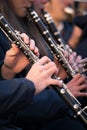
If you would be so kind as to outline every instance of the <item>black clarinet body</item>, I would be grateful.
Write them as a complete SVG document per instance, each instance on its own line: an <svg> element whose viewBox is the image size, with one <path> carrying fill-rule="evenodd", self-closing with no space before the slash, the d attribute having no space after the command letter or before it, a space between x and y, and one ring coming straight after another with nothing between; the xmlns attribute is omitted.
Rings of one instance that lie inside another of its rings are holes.
<svg viewBox="0 0 87 130"><path fill-rule="evenodd" d="M60 31L59 31L54 23L52 18L49 13L43 10L41 11L42 13L43 18L42 16L42 18L44 23L47 24L48 27L52 35L56 41L59 46L65 50L66 49L65 45L66 45L60 33Z"/></svg>
<svg viewBox="0 0 87 130"><path fill-rule="evenodd" d="M39 59L40 58L36 56L29 48L26 44L21 38L20 35L18 35L12 27L7 21L1 13L0 15L0 28L2 31L10 41L17 45L24 54L30 61L34 63L38 61ZM52 88L56 91L58 95L60 95L67 104L73 111L74 112L76 117L78 118L78 116L82 123L83 122L86 126L87 124L87 115L84 110L84 109L81 108L81 104L80 103L72 94L64 83L60 78L54 77L52 78L55 78L62 83L61 87L54 85L56 86L52 86Z"/></svg>
<svg viewBox="0 0 87 130"><path fill-rule="evenodd" d="M67 44L65 43L64 39L63 39L61 34L57 27L56 26L50 14L47 12L43 10L42 11L42 15L43 17L42 18L44 22L48 27L53 37L56 41L59 46L65 50L67 50L70 55L73 51L71 47Z"/></svg>
<svg viewBox="0 0 87 130"><path fill-rule="evenodd" d="M87 127L87 112L85 111L87 108L87 106L83 108L81 108L81 104L80 103L72 94L64 83L63 84L63 88L60 88L56 86L53 87L54 90L57 90L55 91L59 93L60 97L62 97L62 99L69 105L67 106L71 106L70 107L74 113L75 113L74 118L76 118L80 119L81 122L86 129Z"/></svg>
<svg viewBox="0 0 87 130"><path fill-rule="evenodd" d="M61 63L68 75L68 76L72 77L77 73L76 70L73 69L71 65L70 65L68 61L65 57L62 51L62 49L56 42L53 38L49 31L43 22L38 15L33 9L29 8L28 11L29 14L31 18L35 24L41 34L44 38L46 42L50 49L57 58L60 63Z"/></svg>

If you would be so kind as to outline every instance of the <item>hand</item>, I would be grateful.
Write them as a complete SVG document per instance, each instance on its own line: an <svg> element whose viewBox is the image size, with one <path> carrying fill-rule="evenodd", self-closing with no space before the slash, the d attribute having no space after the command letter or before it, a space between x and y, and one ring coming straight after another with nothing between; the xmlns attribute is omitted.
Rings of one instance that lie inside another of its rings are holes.
<svg viewBox="0 0 87 130"><path fill-rule="evenodd" d="M12 48L6 52L6 57L5 55L4 63L1 69L2 75L5 79L9 79L14 77L16 73L18 73L22 71L29 63L29 59L27 59L25 55L22 53L20 49L19 50L15 44L12 44ZM25 34L23 34L21 35L24 40L25 43L30 45L30 49L38 56L39 55L39 51L38 50L36 46L35 48L35 43L31 38L29 41L29 37Z"/></svg>
<svg viewBox="0 0 87 130"><path fill-rule="evenodd" d="M84 96L86 96L87 98L87 93L84 91L81 90L87 89L87 86L86 77L79 74L78 74L76 75L75 76L68 84L67 82L67 86L68 88L75 97Z"/></svg>
<svg viewBox="0 0 87 130"><path fill-rule="evenodd" d="M74 70L76 70L76 72L80 72L82 70L82 66L80 62L82 59L83 58L79 55L76 55L78 54L74 51L72 51L72 49L67 45L66 44L66 48L63 52L66 59Z"/></svg>
<svg viewBox="0 0 87 130"><path fill-rule="evenodd" d="M48 86L51 85L60 85L61 84L57 79L53 79L52 76L53 75L58 73L58 70L54 62L50 61L51 60L47 57L45 56L43 57L39 60L39 61L34 64L28 73L26 77L26 78L30 80L34 83L36 90L35 94L39 93L40 92Z"/></svg>

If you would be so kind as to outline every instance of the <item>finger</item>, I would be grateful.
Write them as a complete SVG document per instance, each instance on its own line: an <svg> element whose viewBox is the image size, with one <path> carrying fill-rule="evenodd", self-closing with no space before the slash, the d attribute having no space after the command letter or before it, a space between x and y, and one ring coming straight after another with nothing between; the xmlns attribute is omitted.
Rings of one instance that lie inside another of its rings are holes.
<svg viewBox="0 0 87 130"><path fill-rule="evenodd" d="M52 77L49 81L49 85L57 85L57 87L61 87L62 86L62 82L56 79L52 79Z"/></svg>
<svg viewBox="0 0 87 130"><path fill-rule="evenodd" d="M69 56L69 60L75 61L77 55L76 52L74 52Z"/></svg>
<svg viewBox="0 0 87 130"><path fill-rule="evenodd" d="M80 60L80 63L84 63L87 62L87 58L83 58L85 59Z"/></svg>
<svg viewBox="0 0 87 130"><path fill-rule="evenodd" d="M20 50L20 48L19 50L15 44L12 44L12 48L7 51L6 54L9 56L14 56L18 54Z"/></svg>
<svg viewBox="0 0 87 130"><path fill-rule="evenodd" d="M28 35L27 35L24 33L22 33L21 36L25 43L28 44L29 44L30 41Z"/></svg>
<svg viewBox="0 0 87 130"><path fill-rule="evenodd" d="M81 76L77 81L76 83L80 85L81 84L85 82L85 77L83 76Z"/></svg>
<svg viewBox="0 0 87 130"><path fill-rule="evenodd" d="M72 53L73 57L75 57L76 59L77 54L78 53L74 52Z"/></svg>
<svg viewBox="0 0 87 130"><path fill-rule="evenodd" d="M44 65L48 63L49 62L51 62L50 58L49 58L46 56L42 57L37 63L37 64Z"/></svg>
<svg viewBox="0 0 87 130"><path fill-rule="evenodd" d="M36 46L34 52L38 57L40 55L39 50Z"/></svg>
<svg viewBox="0 0 87 130"><path fill-rule="evenodd" d="M48 63L43 66L45 70L47 70L51 68L52 67L56 66L54 62L50 62Z"/></svg>
<svg viewBox="0 0 87 130"><path fill-rule="evenodd" d="M79 63L82 58L81 56L77 56L76 61L77 65Z"/></svg>
<svg viewBox="0 0 87 130"><path fill-rule="evenodd" d="M21 50L16 46L18 45L12 44L12 48L15 52L19 52Z"/></svg>
<svg viewBox="0 0 87 130"><path fill-rule="evenodd" d="M53 70L54 68L54 73L56 77L58 73L59 73L60 69L59 67L58 69L54 62L49 62L49 63L45 65L45 69L47 70L52 68Z"/></svg>
<svg viewBox="0 0 87 130"><path fill-rule="evenodd" d="M81 76L79 73L75 75L71 81L72 82L77 82L78 80Z"/></svg>
<svg viewBox="0 0 87 130"><path fill-rule="evenodd" d="M65 50L64 53L64 55L67 59L69 57L69 53Z"/></svg>
<svg viewBox="0 0 87 130"><path fill-rule="evenodd" d="M87 97L87 93L85 92L79 92L78 95L78 97Z"/></svg>
<svg viewBox="0 0 87 130"><path fill-rule="evenodd" d="M50 68L45 71L48 76L51 76L57 73L58 73L58 71L57 67L53 66L52 67L48 67Z"/></svg>
<svg viewBox="0 0 87 130"><path fill-rule="evenodd" d="M35 41L31 39L30 40L30 49L33 50L35 49Z"/></svg>
<svg viewBox="0 0 87 130"><path fill-rule="evenodd" d="M34 52L38 57L39 55L39 51L37 47L35 45L35 41L32 39L30 39L30 48L33 52L34 50Z"/></svg>
<svg viewBox="0 0 87 130"><path fill-rule="evenodd" d="M79 88L80 91L87 88L87 84L82 84L84 85L80 85Z"/></svg>

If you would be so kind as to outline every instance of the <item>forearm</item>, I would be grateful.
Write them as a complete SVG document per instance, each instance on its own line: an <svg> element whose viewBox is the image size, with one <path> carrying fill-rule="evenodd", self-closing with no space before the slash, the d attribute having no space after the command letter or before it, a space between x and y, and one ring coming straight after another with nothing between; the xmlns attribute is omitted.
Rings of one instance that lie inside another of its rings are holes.
<svg viewBox="0 0 87 130"><path fill-rule="evenodd" d="M1 67L1 71L0 69L1 73L0 71L1 78L2 77L7 80L10 79L14 78L16 74L10 69L3 64Z"/></svg>
<svg viewBox="0 0 87 130"><path fill-rule="evenodd" d="M79 27L75 26L73 30L72 34L68 42L68 43L70 46L71 47L74 49L76 48L79 42L80 38L82 34L82 31Z"/></svg>

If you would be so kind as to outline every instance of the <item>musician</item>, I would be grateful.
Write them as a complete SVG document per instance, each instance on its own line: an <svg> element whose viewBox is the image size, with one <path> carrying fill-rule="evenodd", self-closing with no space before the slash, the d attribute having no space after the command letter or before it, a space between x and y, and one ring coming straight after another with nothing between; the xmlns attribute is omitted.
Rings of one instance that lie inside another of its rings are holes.
<svg viewBox="0 0 87 130"><path fill-rule="evenodd" d="M33 127L34 127L33 130L39 127L39 128L48 127L49 130L50 128L50 121L52 121L51 124L53 124L53 128L59 128L63 127L64 127L64 129L66 124L68 130L69 128L70 130L71 126L69 127L68 123L71 122L72 128L73 130L75 125L76 128L82 129L80 130L84 129L82 125L80 124L78 120L73 119L69 118L67 114L65 114L65 111L68 112L67 110L68 110L67 106L64 103L56 93L54 90L50 89L46 89L46 90L34 97L33 102L27 109L23 109L17 113L16 114L14 119L12 120L19 125L20 125L20 122L22 122L21 126L25 128L25 127L29 127L25 129L27 129ZM39 1L29 1L13 1L15 0L3 1L8 3L3 6L3 4L4 4L2 0L0 0L0 9L2 13L15 29L21 31L21 32L25 32L30 35L29 36L35 40L37 46L39 46L39 50L41 50L40 55L41 53L40 57L44 55L48 55L49 53L49 57L53 60L53 57L51 53L50 55L50 51L49 48L46 48L46 44L41 44L45 42L44 40L38 32L38 31L31 21L28 23L26 16L26 8L32 5L30 4L33 2L34 2L34 7L37 3L38 2L42 2L42 4L38 7L43 8L43 4L47 1L46 0L42 1L43 0ZM84 93L79 92L78 88L82 90L82 86L85 87L87 86L85 85L78 85L85 80L82 76L78 74L72 81L72 83L68 85L72 90L72 93L73 92L74 92L75 96L86 96L86 94ZM59 122L58 117L62 119L66 120L67 123L65 124L60 126L58 126L58 124L55 124L55 127L53 121L58 120L59 123L62 121ZM4 53L11 47L9 45L5 40L4 47L3 46L3 42L1 45L3 49ZM23 73L25 72L21 73L21 77L22 77L26 74ZM75 88L76 86L77 90L77 92L75 91L73 91ZM8 7L6 8L5 6L9 6L9 10L8 12ZM72 89L73 84L73 82L75 87ZM76 83L76 82L79 78L79 82ZM5 43L8 47L8 49L5 45ZM5 7L5 11L4 12L4 7ZM39 10L36 11L40 12ZM38 123L39 125L39 126L37 125ZM16 20L16 25L15 23ZM1 8L2 6L3 8ZM38 9L37 7L36 9ZM27 67L26 69L28 69ZM54 105L54 109L53 107ZM31 127L30 125L31 123ZM21 8L22 7L24 8Z"/></svg>
<svg viewBox="0 0 87 130"><path fill-rule="evenodd" d="M9 129L11 129L10 127L12 127L12 129L17 129L13 127L15 126L10 126L11 122L10 121L12 117L13 119L13 114L19 111L23 108L29 106L32 102L33 96L44 90L46 88L47 84L58 84L58 80L54 79L51 78L51 74L52 76L56 71L57 73L57 69L54 63L52 63L50 59L46 57L44 57L42 58L34 64L28 73L25 78L15 78L11 80L6 80L0 81L0 105L1 103L0 112L0 120L3 119L5 119L1 121L3 122L0 121L0 130L5 129L7 130L6 127ZM4 61L3 68L9 72L9 75L6 77L9 79L13 77L14 77L14 75L20 71L28 64L29 64L29 61L19 49L13 44L11 49L7 51ZM38 56L38 52L39 54L37 47L36 48L33 40L31 40L29 41L28 37L24 34L22 34L24 39L26 43L30 43L30 47L32 51L34 51L37 56ZM43 69L44 67L45 71L44 73ZM19 69L19 67L20 63L21 65ZM1 50L0 53L1 55ZM35 72L33 71L36 70ZM5 127L4 125L5 123ZM2 71L1 72L2 74Z"/></svg>
<svg viewBox="0 0 87 130"><path fill-rule="evenodd" d="M67 15L66 14L66 10L72 10L73 16L74 18L74 9L72 7L73 1L71 0L66 0L60 1L62 0L58 0L52 1L54 0L48 0L48 1L45 5L45 10L50 13L51 18L52 17L54 24L55 22L56 28L60 32L60 36L57 37L57 41L58 43L58 38L60 42L60 37L63 39L61 43L66 44L67 44L67 42L71 35L73 27L73 23L68 21ZM72 59L72 60L69 61L69 62L73 68L74 65L75 67L74 66L74 70L77 65L78 67L78 63L75 62L80 60L75 60L74 62L74 60L75 56L72 54L76 54L75 53L71 54L73 55L69 54L69 57L74 57L73 59L72 58L68 58L68 59ZM50 29L51 34L53 31L54 31L54 36L55 34L55 32L58 32L53 30L52 32L52 29ZM65 53L65 54L68 53L69 50L68 49ZM48 22L49 26L53 24L51 23L50 25L50 22ZM50 21L48 17L47 19ZM55 27L51 27L53 28L54 28ZM49 28L51 28L50 26ZM81 56L80 57L81 59Z"/></svg>
<svg viewBox="0 0 87 130"><path fill-rule="evenodd" d="M66 44L72 32L73 27L72 20L70 20L69 22L68 17L72 17L73 19L74 15L74 12L72 8L71 9L73 2L73 0L61 0L63 1L59 0L48 0L48 1L45 5L45 10L50 13L50 14L52 17L54 21L56 26L60 32L63 37L63 38ZM66 11L68 12L64 12L69 8L69 10L72 9L72 13L70 14L69 13L71 12ZM72 16L67 16L70 15L71 15Z"/></svg>

